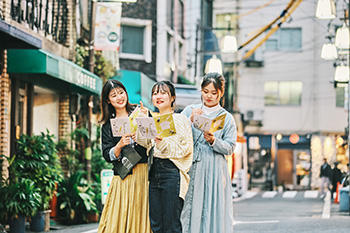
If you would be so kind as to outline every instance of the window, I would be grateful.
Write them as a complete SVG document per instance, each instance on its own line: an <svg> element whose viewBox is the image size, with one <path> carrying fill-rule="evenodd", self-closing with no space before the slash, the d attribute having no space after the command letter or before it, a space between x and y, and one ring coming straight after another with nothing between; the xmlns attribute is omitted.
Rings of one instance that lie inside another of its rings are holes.
<svg viewBox="0 0 350 233"><path fill-rule="evenodd" d="M286 106L300 106L301 104L302 90L302 82L298 81L268 81L270 82L265 82L264 87L264 96L265 106L285 105Z"/></svg>
<svg viewBox="0 0 350 233"><path fill-rule="evenodd" d="M288 51L300 51L302 47L302 32L301 28L282 28L274 34L265 42L265 46L266 50L273 51L281 50Z"/></svg>
<svg viewBox="0 0 350 233"><path fill-rule="evenodd" d="M143 54L143 50L144 38L143 39L144 31L144 27L126 26L127 25L123 26L122 27L122 38L123 36L122 45L122 53L138 54L142 55Z"/></svg>
<svg viewBox="0 0 350 233"><path fill-rule="evenodd" d="M340 107L342 108L344 107L345 99L345 88L343 87L337 87L336 90L336 107Z"/></svg>
<svg viewBox="0 0 350 233"><path fill-rule="evenodd" d="M122 18L121 35L120 58L123 59L143 60L149 63L151 62L152 44L152 20L147 20L128 18Z"/></svg>
<svg viewBox="0 0 350 233"><path fill-rule="evenodd" d="M172 30L174 26L174 11L173 13L174 5L174 0L167 0L167 24Z"/></svg>
<svg viewBox="0 0 350 233"><path fill-rule="evenodd" d="M184 35L184 4L182 0L178 0L177 7L178 5L177 22L177 30L179 34L183 37Z"/></svg>

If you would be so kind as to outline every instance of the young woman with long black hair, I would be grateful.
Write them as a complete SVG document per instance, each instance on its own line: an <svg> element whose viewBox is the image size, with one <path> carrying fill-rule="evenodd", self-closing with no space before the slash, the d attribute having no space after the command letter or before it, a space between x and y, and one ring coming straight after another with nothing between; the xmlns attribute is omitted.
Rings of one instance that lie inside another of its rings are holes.
<svg viewBox="0 0 350 233"><path fill-rule="evenodd" d="M101 96L102 113L101 122L103 123L101 131L102 146L103 156L106 161L113 164L114 176L110 185L106 201L99 224L98 233L142 232L150 233L151 231L148 213L149 209L148 194L148 174L146 149L132 141L133 135L125 135L121 137L114 137L111 128L110 119L115 118L128 117L137 106L130 104L127 92L125 86L120 82L116 80L110 80L104 85ZM132 173L127 176L123 179L119 176L118 170L123 154L124 148L133 143L133 147L142 158L136 166L132 169Z"/></svg>

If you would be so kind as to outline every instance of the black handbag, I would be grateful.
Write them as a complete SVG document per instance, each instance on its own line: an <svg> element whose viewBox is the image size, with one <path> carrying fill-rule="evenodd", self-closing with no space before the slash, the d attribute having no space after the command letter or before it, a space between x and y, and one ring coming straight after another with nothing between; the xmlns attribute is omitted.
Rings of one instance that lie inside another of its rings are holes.
<svg viewBox="0 0 350 233"><path fill-rule="evenodd" d="M135 149L133 145L128 145L124 147L121 152L121 157L120 161L116 164L116 168L118 175L122 178L120 179L125 179L125 177L131 173L134 166L140 161L142 157L140 155Z"/></svg>

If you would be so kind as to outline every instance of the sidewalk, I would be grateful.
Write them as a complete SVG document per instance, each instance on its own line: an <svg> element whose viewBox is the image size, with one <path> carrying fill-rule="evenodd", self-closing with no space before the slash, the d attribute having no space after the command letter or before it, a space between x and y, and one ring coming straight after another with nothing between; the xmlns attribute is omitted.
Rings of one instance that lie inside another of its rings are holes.
<svg viewBox="0 0 350 233"><path fill-rule="evenodd" d="M350 217L349 211L339 211L339 203L336 203L332 202L331 205L331 217L338 216L345 216Z"/></svg>
<svg viewBox="0 0 350 233"><path fill-rule="evenodd" d="M50 222L53 224L51 224L49 233L97 233L98 223L94 223L75 225L65 225L57 224L54 222ZM30 231L28 226L27 230L26 228L26 233L35 233L31 231Z"/></svg>

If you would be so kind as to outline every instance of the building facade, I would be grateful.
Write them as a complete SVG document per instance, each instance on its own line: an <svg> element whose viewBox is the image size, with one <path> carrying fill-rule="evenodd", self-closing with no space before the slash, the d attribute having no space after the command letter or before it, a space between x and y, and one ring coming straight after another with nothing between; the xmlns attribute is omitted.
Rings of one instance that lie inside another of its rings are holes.
<svg viewBox="0 0 350 233"><path fill-rule="evenodd" d="M76 2L71 0L55 1L48 0L34 6L30 0L2 0L0 4L1 13L0 28L1 97L0 136L0 153L10 157L16 152L16 140L23 134L38 134L47 130L58 140L67 139L74 123L71 101L73 94L92 95L99 95L103 82L95 75L71 62L75 59L76 25ZM2 169L3 173L8 169Z"/></svg>
<svg viewBox="0 0 350 233"><path fill-rule="evenodd" d="M238 110L242 116L244 132L248 140L250 174L254 181L264 187L271 169L273 170L275 185L281 185L292 188L309 188L318 186L319 168L325 156L331 164L337 160L346 165L348 160L342 147L341 138L347 125L347 113L344 109L344 88L335 88L332 83L334 76L334 68L331 62L320 59L321 49L329 29L326 22L315 19L316 2L303 1L286 21L282 23L280 28L273 34L247 59L242 59L244 55L266 36L269 30L267 30L249 44L241 48L238 53L239 70L237 78L237 95ZM228 1L222 0L215 3L214 12L236 14L239 21L239 33L238 40L240 46L261 29L281 14L286 7L289 1L270 2L266 4L259 1L236 1L229 5Z"/></svg>

